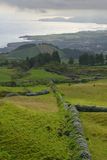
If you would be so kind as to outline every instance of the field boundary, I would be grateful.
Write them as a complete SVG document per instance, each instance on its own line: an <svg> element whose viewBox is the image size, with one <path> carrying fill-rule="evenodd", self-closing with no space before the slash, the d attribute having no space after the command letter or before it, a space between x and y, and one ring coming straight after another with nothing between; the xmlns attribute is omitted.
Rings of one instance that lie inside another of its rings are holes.
<svg viewBox="0 0 107 160"><path fill-rule="evenodd" d="M76 137L76 141L80 149L80 158L82 158L82 160L91 160L91 156L88 146L87 142L85 138L83 129L80 118L79 117L79 113L75 106L69 105L70 104L65 104L65 105L64 107L71 113L72 117L72 123L75 131Z"/></svg>
<svg viewBox="0 0 107 160"><path fill-rule="evenodd" d="M80 112L107 112L107 108L106 107L102 107L92 106L85 106L87 105L83 106L79 105L75 105L76 109Z"/></svg>
<svg viewBox="0 0 107 160"><path fill-rule="evenodd" d="M90 152L88 146L86 139L84 135L84 133L80 118L79 117L79 112L76 107L71 105L72 104L65 103L63 96L62 96L58 90L57 90L55 85L53 84L51 87L52 90L55 95L59 106L63 108L68 111L69 111L70 115L70 123L72 123L73 129L70 134L70 138L74 138L75 135L76 146L77 145L79 149L79 150L77 154L79 154L79 158L83 160L92 160Z"/></svg>

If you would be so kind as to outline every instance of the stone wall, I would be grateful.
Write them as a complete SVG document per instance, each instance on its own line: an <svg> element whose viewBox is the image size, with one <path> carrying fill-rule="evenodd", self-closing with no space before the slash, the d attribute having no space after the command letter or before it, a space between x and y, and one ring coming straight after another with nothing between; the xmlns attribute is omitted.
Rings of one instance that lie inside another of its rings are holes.
<svg viewBox="0 0 107 160"><path fill-rule="evenodd" d="M77 107L67 104L65 104L65 109L66 107L69 111L70 113L71 111L72 123L73 127L75 131L76 141L80 149L80 158L83 160L91 160L91 155L88 148L87 142L84 135L83 129L80 118L79 117L79 113L76 108Z"/></svg>
<svg viewBox="0 0 107 160"><path fill-rule="evenodd" d="M106 107L102 107L90 106L85 106L75 105L75 108L80 112L107 112L107 108Z"/></svg>

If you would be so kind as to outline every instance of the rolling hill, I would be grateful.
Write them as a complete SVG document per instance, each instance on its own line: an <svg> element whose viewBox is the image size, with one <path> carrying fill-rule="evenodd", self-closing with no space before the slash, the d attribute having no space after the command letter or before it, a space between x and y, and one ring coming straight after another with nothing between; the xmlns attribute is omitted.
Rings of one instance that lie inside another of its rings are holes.
<svg viewBox="0 0 107 160"><path fill-rule="evenodd" d="M10 52L7 54L8 53L1 54L1 56L3 55L8 59L26 59L26 57L30 57L29 58L37 56L38 54L42 54L47 53L51 54L55 51L59 51L58 52L62 58L63 56L63 52L58 48L50 44L37 44L39 45L31 44L26 44L21 46L20 46L14 50Z"/></svg>
<svg viewBox="0 0 107 160"><path fill-rule="evenodd" d="M88 52L92 54L97 53L102 53L107 54L107 31L85 31L87 32L82 32L66 34L57 34L49 35L31 36L26 36L20 37L28 40L30 40L29 41L17 43L12 43L8 44L6 48L2 49L0 49L0 52L4 52L4 53L8 52L8 54L5 54L6 57L10 59L24 59L27 57L33 57L40 53L50 53L50 54L54 51L58 51L60 54L61 58L65 60L66 59L70 58L72 55L72 57L77 59L81 54L88 51Z"/></svg>
<svg viewBox="0 0 107 160"><path fill-rule="evenodd" d="M23 38L30 41L23 42L13 43L8 44L7 47L3 48L0 48L0 52L3 53L9 52L8 53L10 54L6 54L6 57L11 58L9 59L23 58L23 59L27 57L33 57L39 53L52 53L53 50L57 50L60 52L61 58L65 59L66 57L67 59L72 56L73 58L77 57L76 58L84 52L95 53L99 53L104 52L102 53L107 54L107 32L106 30L104 31L90 31L74 33L64 34L43 35L37 36L24 36L19 38Z"/></svg>
<svg viewBox="0 0 107 160"><path fill-rule="evenodd" d="M46 43L50 43L54 45L56 45L60 48L64 49L65 48L74 49L78 49L84 51L90 51L99 52L97 53L104 51L102 52L106 52L107 50L107 30L103 30L105 31L86 31L74 33L62 34L45 35L37 36L23 36L22 38L32 41L37 44L42 42Z"/></svg>

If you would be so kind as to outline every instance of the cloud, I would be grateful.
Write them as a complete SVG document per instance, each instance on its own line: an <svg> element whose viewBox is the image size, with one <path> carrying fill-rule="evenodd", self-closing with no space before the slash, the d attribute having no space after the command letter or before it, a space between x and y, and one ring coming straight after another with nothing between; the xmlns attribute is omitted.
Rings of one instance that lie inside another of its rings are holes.
<svg viewBox="0 0 107 160"><path fill-rule="evenodd" d="M0 3L4 3L15 6L21 8L36 9L34 10L41 9L44 11L48 9L107 9L107 0L0 0Z"/></svg>
<svg viewBox="0 0 107 160"><path fill-rule="evenodd" d="M38 20L38 21L47 22L71 22L72 20L72 18L59 17L55 17L53 18L43 18Z"/></svg>
<svg viewBox="0 0 107 160"><path fill-rule="evenodd" d="M81 17L77 16L78 17L69 17L71 18L61 17L47 18L43 18L38 20L38 21L47 22L65 22L80 23L90 23L103 24L107 24L107 17L98 17L100 16L96 17L97 16L93 17L91 16L87 16L83 17L85 16Z"/></svg>

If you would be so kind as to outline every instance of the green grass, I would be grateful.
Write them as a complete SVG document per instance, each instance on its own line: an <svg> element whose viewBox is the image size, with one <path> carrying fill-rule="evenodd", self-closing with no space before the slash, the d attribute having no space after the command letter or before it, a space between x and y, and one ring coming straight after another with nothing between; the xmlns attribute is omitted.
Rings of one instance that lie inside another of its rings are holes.
<svg viewBox="0 0 107 160"><path fill-rule="evenodd" d="M107 78L107 66L106 65L104 66L81 66L77 65L79 66L69 66L69 70L71 70L71 72L77 75L79 75L80 78L89 78L87 79L91 78L95 78L95 77L99 78L103 77L104 79L104 77Z"/></svg>
<svg viewBox="0 0 107 160"><path fill-rule="evenodd" d="M0 67L0 82L6 82L11 81L11 77L13 73L13 69L8 69L4 67Z"/></svg>
<svg viewBox="0 0 107 160"><path fill-rule="evenodd" d="M70 86L67 84L62 84L57 87L63 92L61 93L64 93L65 97L65 99L73 104L88 105L92 105L103 106L107 107L107 84L106 82L107 80L102 80L94 82L93 82L82 84L71 84Z"/></svg>
<svg viewBox="0 0 107 160"><path fill-rule="evenodd" d="M5 97L1 99L1 100L5 102L6 101L15 105L22 106L20 107L25 107L29 109L36 109L38 111L49 111L47 112L53 111L53 112L58 110L56 103L56 99L53 97L52 93L49 94L41 96L28 97L24 96L9 97ZM10 87L0 86L0 94L2 94L4 92L14 92L12 93L26 92L30 91L31 92L38 92L44 90L49 90L50 92L50 88L44 85L36 85L38 86L28 87ZM49 101L46 100L49 99Z"/></svg>
<svg viewBox="0 0 107 160"><path fill-rule="evenodd" d="M50 81L50 80L54 80L59 81L65 80L68 78L62 75L59 75L55 73L51 73L46 71L42 69L32 69L25 73L27 74L23 75L23 77L19 78L15 78L17 77L16 75L18 74L18 70L13 69L9 69L5 67L0 67L0 82L8 82L15 81L19 84L21 85L25 85L27 86L32 85L33 82L40 81L37 83L46 83Z"/></svg>
<svg viewBox="0 0 107 160"><path fill-rule="evenodd" d="M27 98L29 97L20 97L6 98L1 100L0 103L0 159L3 160L55 160L68 160L70 159L75 160L75 158L73 158L78 156L78 152L74 147L75 141L64 134L62 134L67 127L68 127L65 121L65 112L60 112L57 107L56 100L51 94L48 98L47 96L36 97L29 99ZM34 106L29 106L34 104L35 102ZM30 109L33 107L34 110Z"/></svg>
<svg viewBox="0 0 107 160"><path fill-rule="evenodd" d="M84 127L85 135L89 140L88 141L90 151L92 155L92 160L107 160L107 113L81 113L81 119Z"/></svg>
<svg viewBox="0 0 107 160"><path fill-rule="evenodd" d="M47 53L52 54L55 50L56 52L57 50L62 57L63 52L59 49L58 49L55 47L51 45L47 44L42 44L38 45L34 45L30 46L32 45L28 46L30 45L25 45L20 47L15 50L11 51L10 53L5 55L6 58L11 59L26 59L26 57L30 57L28 58L34 57L41 53L44 53L42 54Z"/></svg>
<svg viewBox="0 0 107 160"><path fill-rule="evenodd" d="M92 155L92 160L106 160L107 158L107 113L81 113L80 115L83 125L85 133L86 138L89 139L88 142L90 151ZM64 84L58 85L58 89L59 87L60 89L65 96L65 99L73 104L90 105L103 106L107 107L107 80L105 79L106 80L101 80L84 84L72 84L70 87L68 84Z"/></svg>
<svg viewBox="0 0 107 160"><path fill-rule="evenodd" d="M20 107L29 109L30 111L31 109L39 112L57 112L58 110L58 108L56 104L56 99L52 96L54 95L50 94L48 95L39 96L35 97L36 96L32 97L21 96L15 97L11 97L5 98L1 101L7 101L7 102Z"/></svg>
<svg viewBox="0 0 107 160"><path fill-rule="evenodd" d="M37 92L43 90L49 89L50 88L44 85L36 85L32 87L12 87L0 86L0 92L6 91L9 92L27 92L25 91Z"/></svg>
<svg viewBox="0 0 107 160"><path fill-rule="evenodd" d="M64 135L60 136L58 134L59 128L62 133L62 128L70 127L65 122L65 113L62 114L58 109L55 97L51 93L43 96L33 97L20 96L18 97L7 97L0 100L0 160L55 160L69 160L70 158L73 160L77 160L77 158L74 158L78 150L74 149L75 143L72 139L71 149L69 149L70 142L68 137ZM90 105L102 106L107 107L107 79L99 81L82 84L62 84L58 85L59 90L65 95L65 99L73 104ZM85 135L88 141L93 160L107 160L107 127L107 113L81 113L81 119L84 127ZM55 74L47 72L42 69L31 69L26 76L20 80L44 80L55 79L62 80L66 77ZM46 89L50 89L44 85L37 85L33 87L4 87L0 86L0 92L4 91L13 92L20 92L31 91L35 92L40 91ZM0 81L10 81L9 78L13 71L5 68L0 68L1 77Z"/></svg>
<svg viewBox="0 0 107 160"><path fill-rule="evenodd" d="M57 80L65 80L66 78L66 77L53 73L48 72L42 69L32 69L29 71L28 72L26 76L21 79L26 80L52 80L50 79Z"/></svg>
<svg viewBox="0 0 107 160"><path fill-rule="evenodd" d="M7 104L1 107L0 108L0 155L0 159L5 160L22 160L20 159L27 160L50 159L54 158L56 159L58 158L64 160L62 159L67 159L68 156L66 151L67 147L67 139L64 137L59 138L56 134L56 128L58 128L60 123L60 120L57 114L38 113L28 112L27 110L20 108L15 107L10 104ZM51 131L48 130L49 127Z"/></svg>
<svg viewBox="0 0 107 160"><path fill-rule="evenodd" d="M25 48L19 49L13 51L7 55L5 56L9 59L26 59L26 57L32 57L36 56L40 53L37 47L35 46L36 47L31 47L27 48L29 47Z"/></svg>

